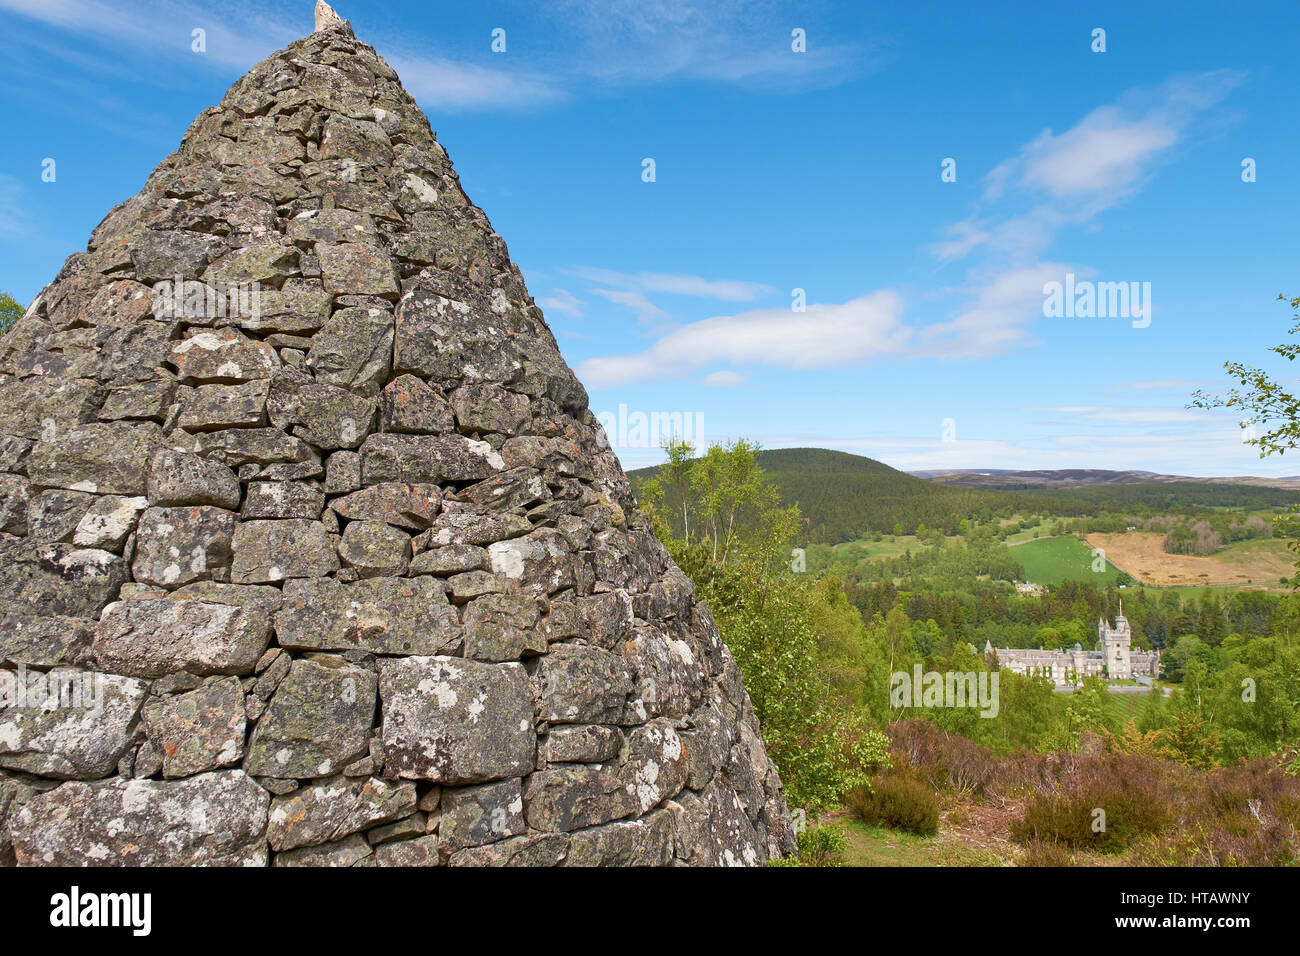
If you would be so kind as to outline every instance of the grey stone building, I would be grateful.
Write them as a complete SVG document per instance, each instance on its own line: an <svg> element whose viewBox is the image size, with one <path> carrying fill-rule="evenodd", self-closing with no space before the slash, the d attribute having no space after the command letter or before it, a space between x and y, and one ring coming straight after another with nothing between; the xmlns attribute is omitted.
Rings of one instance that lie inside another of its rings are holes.
<svg viewBox="0 0 1300 956"><path fill-rule="evenodd" d="M995 655L1000 666L1016 674L1049 676L1058 686L1074 685L1091 676L1103 676L1113 680L1123 680L1138 677L1154 677L1159 674L1159 651L1132 650L1131 628L1123 612L1122 603L1113 627L1102 617L1098 622L1099 651L1084 650L1078 642L1071 650L1056 650L1025 648L994 648L990 642L986 642L985 653Z"/></svg>

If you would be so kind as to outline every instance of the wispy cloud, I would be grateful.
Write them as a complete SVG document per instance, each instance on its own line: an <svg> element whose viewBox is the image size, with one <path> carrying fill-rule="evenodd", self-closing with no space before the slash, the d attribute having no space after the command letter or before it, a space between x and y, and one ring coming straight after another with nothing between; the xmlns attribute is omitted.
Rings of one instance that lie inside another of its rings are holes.
<svg viewBox="0 0 1300 956"><path fill-rule="evenodd" d="M1062 133L1045 130L992 170L974 212L941 230L943 238L928 249L940 262L954 262L982 252L978 266L968 269L966 283L949 291L947 299L955 302L947 318L903 325L902 299L889 289L845 303L810 306L807 313L834 327L838 319L874 304L864 329L844 330L844 343L821 336L806 322L795 322L786 310L761 310L677 327L644 352L587 360L582 369L595 385L682 374L684 370L719 360L797 368L817 368L872 360L883 355L927 358L970 359L1000 354L1033 341L1031 326L1043 316L1044 285L1072 272L1081 279L1096 275L1088 265L1044 261L1038 256L1069 226L1093 225L1101 213L1142 189L1177 145L1184 143L1205 111L1222 100L1243 79L1239 73L1223 71L1172 79L1154 88L1129 90L1114 103L1094 109ZM570 271L576 276L641 293L670 292L746 302L775 290L766 285L581 267ZM754 338L769 352L762 356L720 341L727 336ZM631 306L632 296L599 292Z"/></svg>
<svg viewBox="0 0 1300 956"><path fill-rule="evenodd" d="M969 253L985 244L992 236L991 232L976 225L972 218L943 227L942 233L946 238L931 245L931 253L942 263L965 257Z"/></svg>
<svg viewBox="0 0 1300 956"><path fill-rule="evenodd" d="M593 289L591 293L607 300L631 309L637 316L639 322L646 323L667 317L667 313L649 301L643 293L623 290Z"/></svg>
<svg viewBox="0 0 1300 956"><path fill-rule="evenodd" d="M994 199L1009 188L1039 189L1058 200L1099 197L1108 203L1122 197L1149 179L1157 162L1175 145L1182 141L1200 113L1221 101L1244 77L1236 71L1222 70L1191 76L1177 76L1155 87L1130 89L1115 103L1096 108L1064 133L1056 134L1049 128L1023 147L1018 156L999 165L988 177L987 198Z"/></svg>
<svg viewBox="0 0 1300 956"><path fill-rule="evenodd" d="M56 56L76 59L81 67L103 72L122 72L124 60L130 63L133 79L175 82L175 64L182 63L189 68L212 68L245 71L260 59L312 31L310 4L303 4L302 15L287 23L279 6L242 2L226 3L215 9L175 0L122 0L111 5L95 0L0 0L0 8L45 26L77 35L78 49L55 49ZM529 108L563 99L567 94L560 80L537 71L492 68L436 54L409 51L406 39L387 44L384 36L362 37L373 44L398 73L409 92L428 109L449 110ZM205 51L199 55L190 48L194 29L203 29Z"/></svg>
<svg viewBox="0 0 1300 956"><path fill-rule="evenodd" d="M800 18L811 33L805 53L792 51L789 18L766 4L729 0L556 0L527 14L542 41L532 44L535 52L515 47L505 65L484 65L411 31L394 35L392 28L361 38L375 46L401 76L405 85L426 108L442 111L527 109L622 86L640 86L680 80L701 80L781 92L835 84L876 68L883 60L867 43L838 41L830 27L818 33L816 10L809 8ZM234 0L214 8L178 0L0 0L0 10L100 43L95 58L109 71L125 50L148 51L156 61L190 56L190 31L205 29L207 49L202 63L245 70L266 55L311 31L310 3L304 3L292 19L280 4Z"/></svg>
<svg viewBox="0 0 1300 956"><path fill-rule="evenodd" d="M795 369L820 369L853 364L904 351L912 331L900 322L904 304L896 293L884 291L836 305L809 305L802 314L787 308L765 309L709 318L677 327L642 352L588 359L579 365L578 375L595 388L656 379L682 377L708 364L763 365Z"/></svg>
<svg viewBox="0 0 1300 956"><path fill-rule="evenodd" d="M551 295L537 300L538 304L543 310L561 314L575 318L582 318L585 314L584 303L566 289L556 288Z"/></svg>
<svg viewBox="0 0 1300 956"><path fill-rule="evenodd" d="M1157 424L1203 426L1217 418L1220 425L1225 421L1223 415L1214 415L1203 410L1164 406L1084 405L1029 407L1022 410L1028 412L1049 413L1058 417L1108 425L1153 425Z"/></svg>
<svg viewBox="0 0 1300 956"><path fill-rule="evenodd" d="M963 299L951 318L925 328L920 340L936 354L963 357L997 354L1031 340L1029 327L1042 317L1043 287L1047 281L1061 281L1068 270L1083 278L1096 274L1088 266L1046 262L1040 259L1067 228L1098 228L1100 215L1138 193L1189 137L1207 110L1222 101L1244 78L1234 71L1216 71L1193 76L1179 76L1153 87L1131 89L1112 103L1095 108L1061 133L1045 129L987 175L982 196L969 215L943 228L928 252L942 265L983 253L978 267L969 271Z"/></svg>
<svg viewBox="0 0 1300 956"><path fill-rule="evenodd" d="M711 387L738 387L744 384L745 379L742 374L731 370L718 370L707 375L702 379L702 383Z"/></svg>
<svg viewBox="0 0 1300 956"><path fill-rule="evenodd" d="M146 63L183 59L194 65L208 64L247 69L256 61L310 31L310 19L292 24L285 22L276 8L274 13L247 3L222 4L219 13L208 7L175 0L121 0L112 4L91 0L0 0L0 8L41 24L69 32L100 46L96 60L121 58L122 47L151 54ZM192 30L204 30L206 52L197 55L191 48Z"/></svg>
<svg viewBox="0 0 1300 956"><path fill-rule="evenodd" d="M796 18L780 5L752 0L553 0L543 8L555 29L563 30L572 51L567 59L576 71L607 84L640 84L685 79L703 80L783 92L836 84L879 68L887 60L882 47L874 41L847 41L822 11L831 9L821 2L803 4ZM798 26L806 32L806 52L792 50L792 29Z"/></svg>
<svg viewBox="0 0 1300 956"><path fill-rule="evenodd" d="M845 42L829 27L818 31L820 3L808 4L798 19L809 34L805 52L793 52L790 17L776 5L744 0L553 0L532 10L539 38L534 49L511 47L509 68L485 67L466 60L413 48L400 38L378 36L371 39L397 71L417 99L430 108L460 110L525 108L625 88L685 81L702 81L780 93L835 85L879 68L887 60L878 44L868 41Z"/></svg>
<svg viewBox="0 0 1300 956"><path fill-rule="evenodd" d="M921 353L948 358L986 356L1002 352L1029 339L1028 321L1042 315L1043 283L1062 277L1066 266L1050 263L1041 263L1033 266L1009 269L975 286L971 303L960 310L952 319L926 326L922 333Z"/></svg>
<svg viewBox="0 0 1300 956"><path fill-rule="evenodd" d="M0 238L9 239L21 236L30 223L29 218L21 203L22 188L16 177L0 173Z"/></svg>
<svg viewBox="0 0 1300 956"><path fill-rule="evenodd" d="M946 238L933 246L932 253L941 261L963 258L978 248L988 247L993 254L1018 260L1040 254L1065 227L1092 224L1100 214L1136 194L1174 154L1174 147L1185 142L1206 111L1223 100L1244 78L1240 72L1224 70L1177 77L1156 86L1130 89L1113 103L1097 107L1060 134L1048 128L1020 148L1016 155L998 164L985 178L985 188L975 213L943 230Z"/></svg>
<svg viewBox="0 0 1300 956"><path fill-rule="evenodd" d="M724 279L713 280L691 275L652 273L627 273L599 267L577 266L563 271L576 277L615 288L646 293L662 293L732 302L749 302L775 291L770 285L748 281Z"/></svg>
<svg viewBox="0 0 1300 956"><path fill-rule="evenodd" d="M1261 462L1249 446L1242 446L1238 429L1215 427L1189 433L1141 430L1118 433L1064 433L1023 440L1008 440L974 436L945 441L937 433L932 437L876 435L837 439L811 435L791 441L788 436L756 436L765 447L787 447L800 444L831 448L875 458L903 471L998 468L1016 470L1086 468L1148 471L1199 476L1280 475L1294 472L1294 462Z"/></svg>
<svg viewBox="0 0 1300 956"><path fill-rule="evenodd" d="M1142 391L1161 390L1185 392L1189 393L1196 389L1205 387L1210 384L1206 380L1184 379L1162 379L1160 380L1149 380L1114 383L1106 387L1111 390L1137 390Z"/></svg>
<svg viewBox="0 0 1300 956"><path fill-rule="evenodd" d="M427 110L527 109L567 98L568 93L556 79L538 72L489 68L448 58L404 53L385 55L386 60L398 74L404 86Z"/></svg>
<svg viewBox="0 0 1300 956"><path fill-rule="evenodd" d="M563 270L566 274L604 287L588 289L589 293L631 310L640 324L662 330L669 320L670 313L650 299L651 294L731 302L750 302L775 291L770 285L748 281L729 279L709 279L695 275L655 273L628 273L600 267L576 266Z"/></svg>

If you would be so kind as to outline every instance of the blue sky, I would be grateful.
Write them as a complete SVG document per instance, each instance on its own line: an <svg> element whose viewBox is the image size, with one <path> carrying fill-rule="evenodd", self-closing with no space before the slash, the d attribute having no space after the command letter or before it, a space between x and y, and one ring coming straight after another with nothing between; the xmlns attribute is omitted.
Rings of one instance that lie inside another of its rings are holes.
<svg viewBox="0 0 1300 956"><path fill-rule="evenodd" d="M1300 11L1295 3L822 3L550 0L546 3L340 3L339 12L394 67L430 117L468 192L505 238L597 412L688 412L708 441L748 436L768 447L816 445L873 456L899 468L1135 468L1189 474L1300 474L1291 458L1259 460L1232 416L1186 409L1193 390L1222 388L1225 359L1255 361L1290 377L1264 350L1284 339L1292 318L1276 294L1300 295L1296 233L1300 142L1294 62ZM8 59L0 84L7 134L0 149L0 287L28 302L113 205L135 193L193 120L259 59L312 30L312 3L0 0ZM1044 285L1071 273L1081 281L1150 283L1150 320L1043 316ZM655 447L618 447L627 468L660 460ZM956 160L956 182L941 181L944 159ZM1242 182L1243 159L1255 160L1256 182ZM1105 29L1106 52L1092 51L1094 28ZM205 30L206 51L192 51L192 30ZM792 50L792 30L805 30L806 52ZM491 51L495 28L505 30L505 53ZM42 182L43 160L55 160L55 182ZM643 181L644 159L654 159L655 181ZM804 290L806 311L793 309L794 289Z"/></svg>

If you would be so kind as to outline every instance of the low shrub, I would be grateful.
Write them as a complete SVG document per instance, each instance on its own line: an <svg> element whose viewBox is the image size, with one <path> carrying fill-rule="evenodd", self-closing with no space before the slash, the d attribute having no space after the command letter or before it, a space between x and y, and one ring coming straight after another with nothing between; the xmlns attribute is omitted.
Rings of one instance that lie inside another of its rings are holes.
<svg viewBox="0 0 1300 956"><path fill-rule="evenodd" d="M878 824L923 835L932 835L938 832L939 805L934 791L921 780L910 774L899 773L876 778L870 787L861 787L849 795L848 806L854 817L867 823Z"/></svg>
<svg viewBox="0 0 1300 956"><path fill-rule="evenodd" d="M1028 867L1067 867L1075 865L1075 861L1069 850L1057 843L1047 840L1031 840L1026 844L1022 853L1017 861L1018 865Z"/></svg>
<svg viewBox="0 0 1300 956"><path fill-rule="evenodd" d="M1142 836L1159 832L1173 823L1178 796L1168 775L1152 771L1164 762L1123 754L1108 754L1079 758L1075 772L1061 779L1061 789L1055 793L1036 792L1027 800L1022 818L1011 825L1012 836L1023 843L1038 841L1055 842L1067 848L1084 848L1110 853L1121 852Z"/></svg>
<svg viewBox="0 0 1300 956"><path fill-rule="evenodd" d="M835 827L822 825L805 830L798 834L799 855L770 860L769 866L836 867L844 865L844 855L847 845L845 834Z"/></svg>
<svg viewBox="0 0 1300 956"><path fill-rule="evenodd" d="M997 765L996 759L990 750L964 737L946 732L927 720L913 719L891 723L886 728L893 752L917 769L934 790L951 789L959 794L974 794L982 792L993 778Z"/></svg>
<svg viewBox="0 0 1300 956"><path fill-rule="evenodd" d="M1137 853L1139 861L1164 861L1164 865L1300 866L1300 781L1279 771L1274 762L1257 760L1218 769L1204 776L1181 803L1177 831L1146 842Z"/></svg>
<svg viewBox="0 0 1300 956"><path fill-rule="evenodd" d="M1112 854L1132 850L1128 863L1165 866L1220 865L1280 866L1300 864L1300 781L1279 771L1275 761L1257 760L1206 772L1152 756L1116 753L1093 757L1077 756L1065 763L1043 762L1032 775L1040 785L1050 780L1055 786L1034 790L1026 802L1022 817L1011 825L1012 836L1027 847L1051 842L1066 849L1090 849ZM1034 852L1045 859L1048 852L1040 848Z"/></svg>

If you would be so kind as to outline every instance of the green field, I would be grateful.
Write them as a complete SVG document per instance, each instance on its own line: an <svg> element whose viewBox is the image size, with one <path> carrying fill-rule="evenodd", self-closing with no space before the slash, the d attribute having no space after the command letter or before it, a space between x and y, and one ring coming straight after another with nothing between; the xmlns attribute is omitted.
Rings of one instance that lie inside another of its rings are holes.
<svg viewBox="0 0 1300 956"><path fill-rule="evenodd" d="M1056 523L1056 519L1042 519L1032 526L1023 528L1020 532L1007 536L1005 543L1009 545L1016 545L1050 535L1052 525ZM1008 519L1001 522L1003 526L1012 522Z"/></svg>
<svg viewBox="0 0 1300 956"><path fill-rule="evenodd" d="M1024 567L1027 581L1037 584L1054 585L1069 580L1105 587L1116 583L1120 571L1107 561L1105 572L1093 571L1093 550L1070 534L1031 541L1012 547L1012 555Z"/></svg>
<svg viewBox="0 0 1300 956"><path fill-rule="evenodd" d="M899 557L908 551L915 551L929 546L919 541L914 535L893 536L889 535L878 541L860 539L835 545L832 550L837 560L850 564L863 559L878 559Z"/></svg>

